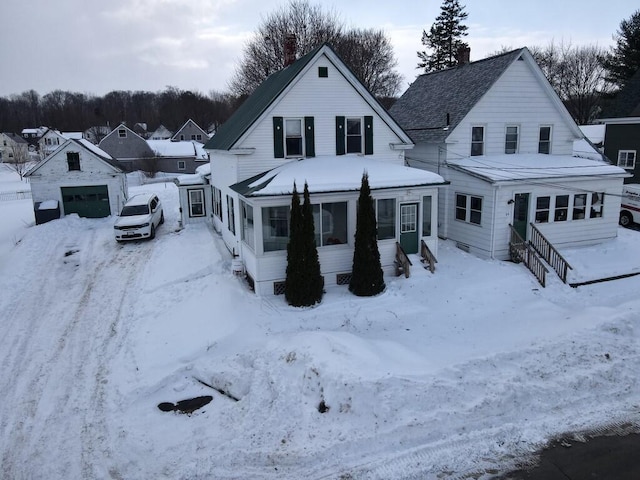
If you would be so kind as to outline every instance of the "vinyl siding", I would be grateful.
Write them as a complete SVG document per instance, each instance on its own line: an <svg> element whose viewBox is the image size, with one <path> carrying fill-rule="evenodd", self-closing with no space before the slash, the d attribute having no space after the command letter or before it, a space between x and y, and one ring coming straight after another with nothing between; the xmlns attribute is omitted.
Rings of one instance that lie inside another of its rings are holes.
<svg viewBox="0 0 640 480"><path fill-rule="evenodd" d="M470 155L471 135L471 126L485 126L485 136L484 155L504 154L506 125L519 125L519 144L518 153L538 153L539 127L543 125L552 125L551 154L572 155L572 143L575 138L566 120L533 73L526 61L516 61L505 71L503 75L458 125L447 139L449 158L466 157Z"/></svg>

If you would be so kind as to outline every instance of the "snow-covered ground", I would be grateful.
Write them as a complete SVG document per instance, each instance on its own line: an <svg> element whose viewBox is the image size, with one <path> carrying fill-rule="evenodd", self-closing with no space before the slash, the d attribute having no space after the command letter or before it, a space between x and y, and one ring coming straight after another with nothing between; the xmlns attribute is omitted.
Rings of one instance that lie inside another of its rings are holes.
<svg viewBox="0 0 640 480"><path fill-rule="evenodd" d="M0 477L10 479L148 479L236 479L305 478L322 479L486 478L509 467L557 434L626 422L640 425L640 297L640 276L573 289L551 275L544 290L522 265L476 258L441 241L436 274L430 274L415 261L410 279L388 277L386 292L374 298L356 298L344 287L330 287L319 307L303 309L288 307L282 297L258 298L230 270L230 259L218 236L202 224L178 230L178 196L174 184L131 186L132 192L155 191L164 203L166 221L153 241L117 245L112 236L113 219L83 219L73 216L34 227L31 200L0 202L0 362ZM622 267L626 273L640 269L640 232L621 229L617 240L596 248L563 252L574 268L575 278L588 278L587 268L603 277ZM161 412L156 405L211 394L214 401L191 415ZM0 170L0 189L13 182L8 171ZM321 401L329 408L324 414L319 411ZM205 384L230 393L224 396Z"/></svg>

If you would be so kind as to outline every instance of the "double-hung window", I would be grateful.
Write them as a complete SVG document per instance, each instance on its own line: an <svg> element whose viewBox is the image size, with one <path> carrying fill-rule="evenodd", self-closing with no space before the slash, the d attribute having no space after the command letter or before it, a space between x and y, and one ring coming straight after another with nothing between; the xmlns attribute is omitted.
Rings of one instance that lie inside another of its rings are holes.
<svg viewBox="0 0 640 480"><path fill-rule="evenodd" d="M535 222L538 223L547 223L549 220L550 207L551 197L547 196L537 197L536 201L536 205Z"/></svg>
<svg viewBox="0 0 640 480"><path fill-rule="evenodd" d="M635 169L636 151L634 150L619 150L618 155L618 166L627 169Z"/></svg>
<svg viewBox="0 0 640 480"><path fill-rule="evenodd" d="M127 134L126 129L122 128L120 129L118 129L118 137L121 138L126 138L127 136Z"/></svg>
<svg viewBox="0 0 640 480"><path fill-rule="evenodd" d="M554 220L555 222L566 221L568 217L569 195L559 195L555 197L555 201Z"/></svg>
<svg viewBox="0 0 640 480"><path fill-rule="evenodd" d="M484 154L484 126L472 126L471 143L471 156L479 156Z"/></svg>
<svg viewBox="0 0 640 480"><path fill-rule="evenodd" d="M222 207L221 194L221 190L215 187L213 187L213 205L214 215L220 219L221 221L222 219Z"/></svg>
<svg viewBox="0 0 640 480"><path fill-rule="evenodd" d="M338 116L336 119L336 155L353 154L362 154L369 155L373 154L373 116L355 117L350 117Z"/></svg>
<svg viewBox="0 0 640 480"><path fill-rule="evenodd" d="M576 194L574 197L573 210L572 219L574 220L585 219L586 206L587 194Z"/></svg>
<svg viewBox="0 0 640 480"><path fill-rule="evenodd" d="M551 126L540 126L539 133L539 138L538 153L545 154L551 154Z"/></svg>
<svg viewBox="0 0 640 480"><path fill-rule="evenodd" d="M205 215L204 194L204 189L194 189L188 191L189 217L200 217Z"/></svg>
<svg viewBox="0 0 640 480"><path fill-rule="evenodd" d="M80 169L80 157L78 152L67 152L67 156L68 170L71 171L79 171Z"/></svg>
<svg viewBox="0 0 640 480"><path fill-rule="evenodd" d="M458 220L478 225L481 225L482 205L482 197L475 196L464 194L456 194L456 207L455 218Z"/></svg>
<svg viewBox="0 0 640 480"><path fill-rule="evenodd" d="M513 154L517 153L518 149L519 126L506 126L505 145L505 154Z"/></svg>
<svg viewBox="0 0 640 480"><path fill-rule="evenodd" d="M593 192L591 195L591 199L590 218L600 218L603 214L604 192Z"/></svg>
<svg viewBox="0 0 640 480"><path fill-rule="evenodd" d="M302 119L286 119L284 124L285 126L285 150L286 148L285 157L300 157L304 156L303 147L303 136Z"/></svg>

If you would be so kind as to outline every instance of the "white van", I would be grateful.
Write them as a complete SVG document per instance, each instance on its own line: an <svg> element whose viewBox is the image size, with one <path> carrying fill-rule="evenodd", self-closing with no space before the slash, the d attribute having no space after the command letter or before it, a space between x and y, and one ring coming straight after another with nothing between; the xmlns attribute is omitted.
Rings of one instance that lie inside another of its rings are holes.
<svg viewBox="0 0 640 480"><path fill-rule="evenodd" d="M619 221L620 225L627 227L634 223L640 223L640 184L624 184L623 188L621 204L620 219Z"/></svg>

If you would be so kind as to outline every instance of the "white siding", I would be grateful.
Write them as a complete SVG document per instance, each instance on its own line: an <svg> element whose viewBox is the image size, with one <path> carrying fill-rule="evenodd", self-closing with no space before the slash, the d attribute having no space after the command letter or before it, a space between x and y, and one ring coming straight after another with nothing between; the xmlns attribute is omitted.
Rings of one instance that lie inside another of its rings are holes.
<svg viewBox="0 0 640 480"><path fill-rule="evenodd" d="M571 155L574 135L567 123L567 118L560 113L557 106L548 95L547 91L539 81L526 61L515 61L503 74L494 85L457 126L447 140L449 159L470 156L471 134L471 127L476 125L485 127L485 155L504 154L506 125L519 125L519 146L518 153L538 153L539 127L543 125L552 125L552 138L551 153Z"/></svg>
<svg viewBox="0 0 640 480"><path fill-rule="evenodd" d="M65 187L107 185L108 189L111 214L117 216L128 197L126 175L115 171L113 167L98 158L76 144L70 143L45 161L30 178L33 203L49 200L58 200L64 216L61 188ZM78 152L80 156L80 171L68 171L66 152Z"/></svg>
<svg viewBox="0 0 640 480"><path fill-rule="evenodd" d="M335 129L335 116L363 117L367 115L373 116L373 124L374 154L367 157L391 162L402 165L404 161L403 151L391 151L389 144L401 142L398 137L387 124L383 122L373 109L360 95L324 55L310 65L306 73L299 76L284 97L274 103L266 113L245 135L235 148L254 148L256 152L252 155L240 158L238 172L238 182L292 160L285 158L275 159L273 149L273 116L288 118L302 118L306 116L314 117L315 143L315 156L335 155L336 134ZM328 78L322 78L318 76L318 66L328 67ZM344 155L347 162L350 155Z"/></svg>

